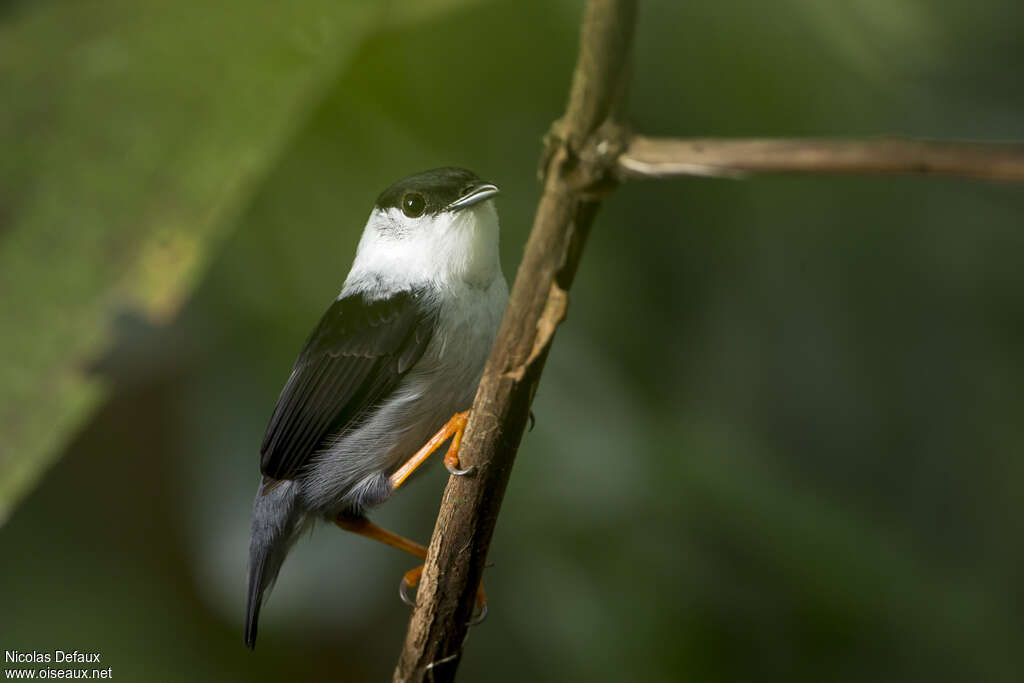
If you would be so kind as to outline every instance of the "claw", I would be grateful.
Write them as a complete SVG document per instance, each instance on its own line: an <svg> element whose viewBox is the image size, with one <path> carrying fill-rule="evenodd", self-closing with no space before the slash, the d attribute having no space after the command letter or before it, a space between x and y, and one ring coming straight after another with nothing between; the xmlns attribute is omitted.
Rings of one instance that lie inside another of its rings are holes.
<svg viewBox="0 0 1024 683"><path fill-rule="evenodd" d="M476 465L472 465L466 468L461 469L451 464L446 462L445 465L446 469L450 472L451 475L458 476L463 476L471 473L476 470Z"/></svg>
<svg viewBox="0 0 1024 683"><path fill-rule="evenodd" d="M402 601L407 605L411 607L415 607L415 602L408 597L407 591L410 586L404 576L400 583L399 591L399 595Z"/></svg>
<svg viewBox="0 0 1024 683"><path fill-rule="evenodd" d="M408 596L408 589L419 582L410 582L408 577L410 573L418 577L419 572L422 570L422 566L412 570L402 577L399 588L399 595L402 601L407 605L411 607L415 607L415 601ZM481 585L477 599L479 606L479 613L472 617L467 624L470 627L477 626L485 620L488 614L488 604Z"/></svg>
<svg viewBox="0 0 1024 683"><path fill-rule="evenodd" d="M472 627L476 626L480 624L486 619L488 612L488 606L485 602L481 607L478 615L474 617L468 622L468 626Z"/></svg>
<svg viewBox="0 0 1024 683"><path fill-rule="evenodd" d="M529 425L528 432L532 432L534 428L536 420L534 413L531 409L528 416L529 418Z"/></svg>

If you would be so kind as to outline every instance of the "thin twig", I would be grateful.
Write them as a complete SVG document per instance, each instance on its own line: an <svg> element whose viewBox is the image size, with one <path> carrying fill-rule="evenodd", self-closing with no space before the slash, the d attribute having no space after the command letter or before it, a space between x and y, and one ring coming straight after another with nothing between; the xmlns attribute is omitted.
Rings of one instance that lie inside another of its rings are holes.
<svg viewBox="0 0 1024 683"><path fill-rule="evenodd" d="M554 126L548 141L545 186L504 318L480 385L460 453L462 461L477 468L473 475L451 478L445 491L403 650L394 675L394 681L453 681L461 656L461 649L512 463L528 418L529 409L556 327L566 315L569 288L601 196L614 186L612 173L621 143L604 132L618 130L614 125L602 127L615 115L626 88L636 0L588 0L584 16L579 54L565 117Z"/></svg>
<svg viewBox="0 0 1024 683"><path fill-rule="evenodd" d="M892 138L836 140L820 139L716 139L710 138L678 139L635 136L619 159L617 173L620 179L661 178L680 176L734 177L752 173L930 174L969 177L982 179L1024 182L1024 144L1000 143L953 142Z"/></svg>

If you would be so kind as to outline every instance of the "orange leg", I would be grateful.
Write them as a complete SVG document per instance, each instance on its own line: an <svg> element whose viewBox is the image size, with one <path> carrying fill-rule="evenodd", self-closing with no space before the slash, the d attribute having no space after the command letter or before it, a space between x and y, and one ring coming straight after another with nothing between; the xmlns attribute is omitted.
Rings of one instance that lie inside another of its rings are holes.
<svg viewBox="0 0 1024 683"><path fill-rule="evenodd" d="M364 518L354 519L339 517L334 522L342 529L385 544L407 552L422 560L426 558L427 547L385 529Z"/></svg>
<svg viewBox="0 0 1024 683"><path fill-rule="evenodd" d="M446 468L454 475L465 475L473 468L460 469L458 454L462 438L469 415L469 410L456 414L419 450L390 476L389 480L392 490L396 489L432 454L450 437L452 442L443 459ZM364 518L354 519L341 517L334 521L342 529L383 543L409 553L420 559L425 559L427 550L424 546L385 529ZM400 586L400 597L408 604L413 604L407 595L407 589L416 586L420 579L424 567L421 565L405 573ZM480 611L473 623L479 623L487 614L487 599L481 582L477 594L477 606Z"/></svg>
<svg viewBox="0 0 1024 683"><path fill-rule="evenodd" d="M458 453L470 410L456 414L419 450L390 476L389 480L392 490L396 489L434 452L451 436L452 442L443 460L446 467L453 475L465 475L473 468L460 469Z"/></svg>
<svg viewBox="0 0 1024 683"><path fill-rule="evenodd" d="M344 530L385 544L407 552L422 560L426 558L427 548L420 544L385 529L364 518L356 519L340 517L335 520L336 524ZM424 568L423 564L405 573L401 582L399 592L401 599L409 605L414 604L407 595L408 588L415 587L420 579ZM483 621L487 613L487 598L481 581L477 594L476 601L479 614L472 622L473 626Z"/></svg>

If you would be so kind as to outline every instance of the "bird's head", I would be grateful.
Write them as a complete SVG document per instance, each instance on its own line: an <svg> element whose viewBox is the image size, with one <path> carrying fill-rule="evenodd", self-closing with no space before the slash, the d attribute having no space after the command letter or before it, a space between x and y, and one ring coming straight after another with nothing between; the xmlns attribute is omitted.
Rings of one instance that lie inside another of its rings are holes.
<svg viewBox="0 0 1024 683"><path fill-rule="evenodd" d="M499 191L498 187L461 168L447 167L422 172L400 180L379 195L363 233L348 282L377 280L389 287L430 283L442 287L459 281L476 286L487 286L501 273L498 257L498 218L492 199Z"/></svg>

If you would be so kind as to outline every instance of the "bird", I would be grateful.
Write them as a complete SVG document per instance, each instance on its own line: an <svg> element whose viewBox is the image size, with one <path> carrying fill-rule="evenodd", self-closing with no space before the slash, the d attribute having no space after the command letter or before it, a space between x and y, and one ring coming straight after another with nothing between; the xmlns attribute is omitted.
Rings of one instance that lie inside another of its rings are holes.
<svg viewBox="0 0 1024 683"><path fill-rule="evenodd" d="M465 475L473 468L461 469L458 451L474 395L508 300L508 288L499 260L499 221L494 199L500 188L464 168L446 167L421 172L397 181L378 196L361 235L352 265L341 289L306 340L277 399L260 450L260 477L251 522L244 643L254 649L260 610L291 547L304 532L321 519L425 559L425 547L369 522L367 511L388 499L435 450L450 442L443 462L453 475ZM401 597L418 579L423 565L402 576ZM477 605L487 610L481 587Z"/></svg>

